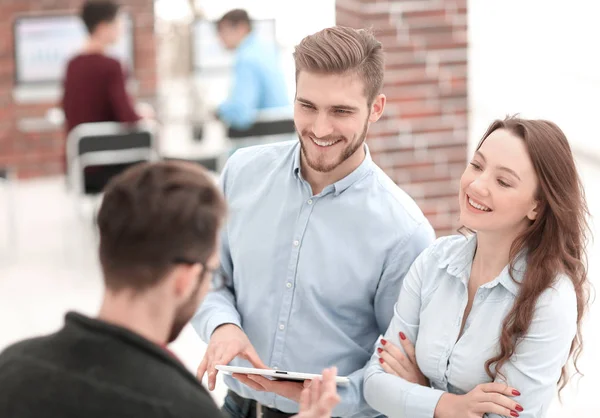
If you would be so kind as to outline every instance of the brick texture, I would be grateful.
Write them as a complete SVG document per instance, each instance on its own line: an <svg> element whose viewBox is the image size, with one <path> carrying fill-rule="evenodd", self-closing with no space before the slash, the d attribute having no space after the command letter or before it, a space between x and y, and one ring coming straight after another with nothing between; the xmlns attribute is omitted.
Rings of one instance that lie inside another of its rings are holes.
<svg viewBox="0 0 600 418"><path fill-rule="evenodd" d="M63 129L29 133L21 132L18 127L18 119L23 118L43 118L49 108L57 106L56 102L28 104L20 104L13 101L14 75L13 22L19 16L28 15L78 13L83 0L0 0L0 166L7 166L15 170L20 178L28 178L64 174L65 134ZM138 84L137 97L150 102L154 101L156 93L156 55L154 37L154 9L153 0L128 0L124 9L132 14L135 28L135 65L134 74Z"/></svg>
<svg viewBox="0 0 600 418"><path fill-rule="evenodd" d="M458 202L457 198L460 176L466 165L468 117L467 86L467 0L336 0L336 24L358 28L371 28L382 43L386 52L386 70L384 90L388 100L383 118L371 127L368 141L375 161L390 177L415 199L440 236L455 233L458 226Z"/></svg>

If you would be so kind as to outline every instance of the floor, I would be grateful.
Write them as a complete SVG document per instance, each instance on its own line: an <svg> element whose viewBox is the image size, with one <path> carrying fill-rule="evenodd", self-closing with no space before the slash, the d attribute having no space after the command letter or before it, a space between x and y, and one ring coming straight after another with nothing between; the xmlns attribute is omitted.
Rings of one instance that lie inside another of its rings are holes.
<svg viewBox="0 0 600 418"><path fill-rule="evenodd" d="M63 178L54 178L19 183L8 189L0 185L0 318L3 318L0 335L0 350L17 340L54 331L61 326L65 312L73 309L93 316L99 307L102 288L95 252L96 242L91 222L92 202L83 202L81 211L75 210L77 204L65 191ZM577 383L571 384L563 393L563 405L557 401L552 405L549 418L569 417L588 418L600 416L595 379L600 373L600 333L600 316L597 305L593 305L584 328L585 350L580 363L580 368L586 376ZM190 370L195 371L206 348L189 325L171 347ZM594 187L600 178L600 166L581 159L579 167L587 192L591 215L600 218L600 189ZM589 248L591 262L589 276L597 287L600 267L600 244L592 243ZM13 207L16 224L12 235L7 224L7 207ZM214 393L215 400L221 402L225 392L224 385L220 381ZM600 220L593 228L598 237L600 230Z"/></svg>

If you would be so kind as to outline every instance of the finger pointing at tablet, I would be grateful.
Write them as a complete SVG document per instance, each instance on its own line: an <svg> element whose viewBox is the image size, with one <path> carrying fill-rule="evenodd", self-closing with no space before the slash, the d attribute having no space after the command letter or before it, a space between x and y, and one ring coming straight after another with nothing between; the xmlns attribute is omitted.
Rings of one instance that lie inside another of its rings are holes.
<svg viewBox="0 0 600 418"><path fill-rule="evenodd" d="M204 374L208 372L208 387L210 391L214 390L218 371L215 368L216 365L225 365L238 356L247 360L256 368L268 368L259 357L246 335L238 326L231 324L226 324L217 328L213 333L210 340L204 357L197 371L197 378L202 381Z"/></svg>

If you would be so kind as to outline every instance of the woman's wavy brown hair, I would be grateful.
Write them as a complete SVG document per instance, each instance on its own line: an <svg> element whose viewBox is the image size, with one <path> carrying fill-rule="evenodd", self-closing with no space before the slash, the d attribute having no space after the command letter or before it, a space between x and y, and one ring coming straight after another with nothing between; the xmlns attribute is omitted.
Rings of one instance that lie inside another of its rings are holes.
<svg viewBox="0 0 600 418"><path fill-rule="evenodd" d="M527 249L527 267L515 303L503 322L500 339L500 352L485 363L486 372L493 379L492 365L501 376L500 369L512 356L520 339L524 338L532 322L538 298L547 289L552 286L558 274L562 273L569 277L575 289L577 304L577 333L571 344L569 356L577 373L581 374L576 364L583 348L581 329L582 318L587 310L590 296L590 287L587 278L586 238L589 230L587 222L588 211L583 187L577 172L571 149L562 130L552 122L541 120L528 120L514 117L492 122L476 149L479 149L488 136L497 129L505 129L523 140L533 165L539 183L536 197L537 203L537 217L513 243L510 252L511 277L516 258L523 250ZM560 393L569 380L568 362L563 368L558 383Z"/></svg>

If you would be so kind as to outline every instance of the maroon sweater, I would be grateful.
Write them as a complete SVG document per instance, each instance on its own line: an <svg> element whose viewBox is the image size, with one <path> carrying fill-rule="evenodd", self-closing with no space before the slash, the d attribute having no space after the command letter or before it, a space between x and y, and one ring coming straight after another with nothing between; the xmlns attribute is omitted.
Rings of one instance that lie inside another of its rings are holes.
<svg viewBox="0 0 600 418"><path fill-rule="evenodd" d="M67 133L76 126L82 123L111 121L118 122L134 122L140 119L133 106L125 88L125 78L120 61L99 53L77 55L69 61L64 82L64 94L62 104L65 116Z"/></svg>

